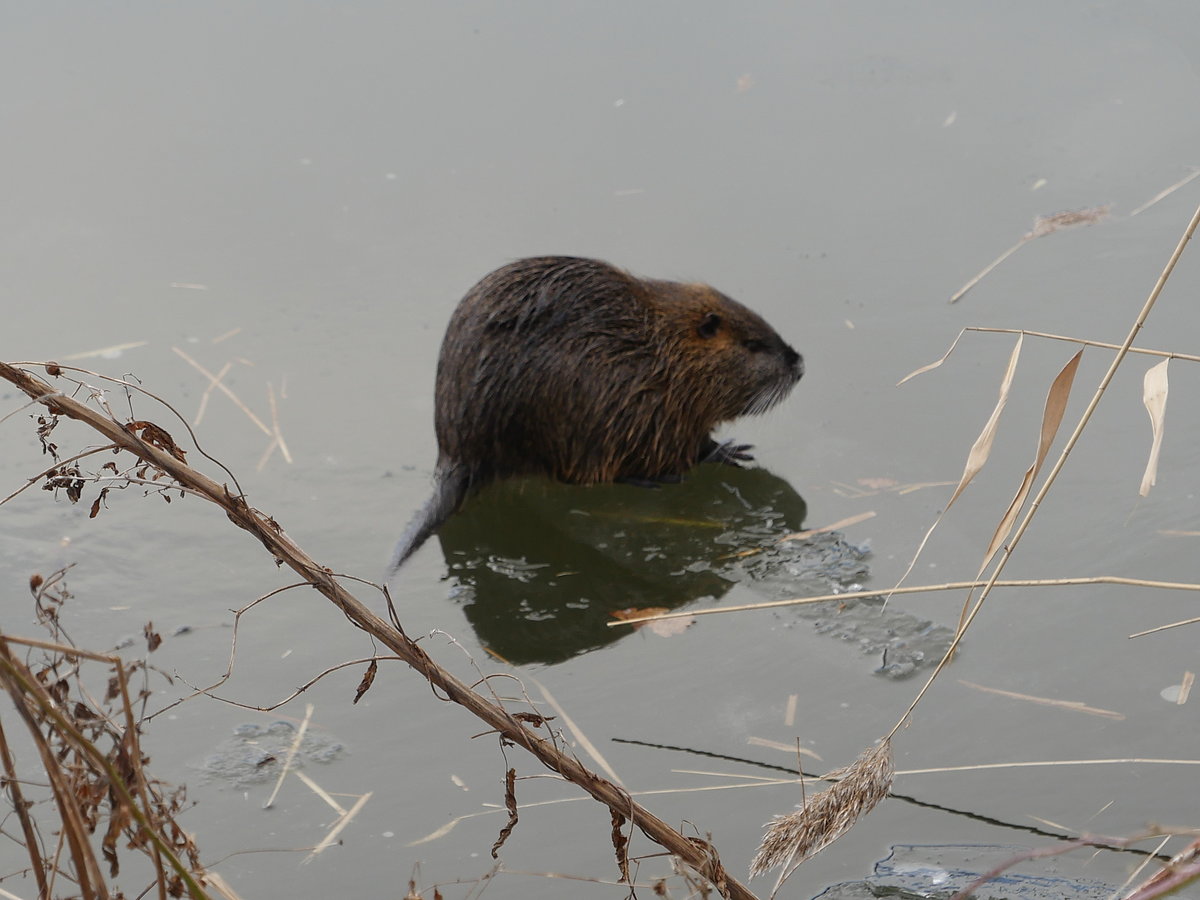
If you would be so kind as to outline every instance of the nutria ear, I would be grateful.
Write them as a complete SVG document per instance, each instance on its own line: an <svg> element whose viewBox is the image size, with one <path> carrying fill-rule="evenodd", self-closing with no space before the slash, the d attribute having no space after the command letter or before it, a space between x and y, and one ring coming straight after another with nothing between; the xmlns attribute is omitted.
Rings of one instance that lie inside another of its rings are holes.
<svg viewBox="0 0 1200 900"><path fill-rule="evenodd" d="M697 331L700 336L706 339L714 337L718 332L722 323L721 317L716 313L708 313L702 320L697 327Z"/></svg>

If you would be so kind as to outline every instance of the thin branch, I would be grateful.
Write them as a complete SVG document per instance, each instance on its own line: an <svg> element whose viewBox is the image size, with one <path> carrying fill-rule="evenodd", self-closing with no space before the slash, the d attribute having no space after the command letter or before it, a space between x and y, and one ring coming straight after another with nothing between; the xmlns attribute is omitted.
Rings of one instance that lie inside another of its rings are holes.
<svg viewBox="0 0 1200 900"><path fill-rule="evenodd" d="M574 783L603 804L629 818L645 834L702 875L729 900L753 900L755 894L725 872L712 846L690 840L645 808L629 800L627 793L610 781L595 774L504 709L484 698L434 662L417 643L389 624L341 586L332 573L309 557L272 518L248 505L245 499L169 454L128 432L121 424L72 399L58 395L42 380L9 364L0 362L0 375L54 412L81 421L217 504L234 523L258 539L276 559L291 568L338 607L350 621L389 648L453 702L465 707L508 741L523 748L548 767Z"/></svg>
<svg viewBox="0 0 1200 900"><path fill-rule="evenodd" d="M677 611L609 621L607 627L619 627L666 619L776 608L825 602L880 597L886 594L893 595L971 589L988 586L989 581L977 580L901 587L889 590L885 589L835 593L805 598L798 598L722 607ZM1093 576L1068 578L996 580L993 587L1039 587L1108 584L1171 590L1200 591L1200 584L1155 581L1117 576ZM1137 637L1151 632L1143 632L1129 637ZM1188 620L1175 625L1186 624L1196 620Z"/></svg>
<svg viewBox="0 0 1200 900"><path fill-rule="evenodd" d="M966 326L962 330L984 333L995 333L1022 334L1028 336L1067 342L1104 349L1121 350L1123 345L1023 329L975 326ZM1135 347L1130 346L1127 353L1153 356L1171 359L1200 362L1200 355L1197 355Z"/></svg>

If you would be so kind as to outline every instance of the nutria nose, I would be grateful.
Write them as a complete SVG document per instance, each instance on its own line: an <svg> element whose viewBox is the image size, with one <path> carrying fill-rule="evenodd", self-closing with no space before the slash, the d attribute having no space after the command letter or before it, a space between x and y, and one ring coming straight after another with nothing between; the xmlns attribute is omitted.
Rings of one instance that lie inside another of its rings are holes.
<svg viewBox="0 0 1200 900"><path fill-rule="evenodd" d="M804 374L804 366L802 356L798 353L789 345L785 345L784 350L784 359L789 368L795 369L798 378Z"/></svg>

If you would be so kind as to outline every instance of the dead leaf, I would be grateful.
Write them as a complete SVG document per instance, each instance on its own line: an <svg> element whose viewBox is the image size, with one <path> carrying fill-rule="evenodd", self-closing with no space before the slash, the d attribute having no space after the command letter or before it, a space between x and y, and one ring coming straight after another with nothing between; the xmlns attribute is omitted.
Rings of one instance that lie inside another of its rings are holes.
<svg viewBox="0 0 1200 900"><path fill-rule="evenodd" d="M944 355L936 361L921 367L905 376L896 384L898 386L919 375L940 367L954 350L965 332L965 329L960 332Z"/></svg>
<svg viewBox="0 0 1200 900"><path fill-rule="evenodd" d="M1008 398L1023 342L1023 334L1018 337L1001 384L997 402L987 422L970 450L965 468L958 485L946 506L947 510L986 463L994 440L1000 417Z"/></svg>
<svg viewBox="0 0 1200 900"><path fill-rule="evenodd" d="M611 838L617 861L621 874L620 882L629 884L630 878L628 851L628 839L623 830L626 818L614 809L611 812Z"/></svg>
<svg viewBox="0 0 1200 900"><path fill-rule="evenodd" d="M636 629L646 628L657 636L664 637L670 637L680 634L696 620L691 615L672 618L654 621L636 623L632 627ZM614 611L609 615L620 621L662 615L672 611L668 608L628 608L621 610Z"/></svg>
<svg viewBox="0 0 1200 900"><path fill-rule="evenodd" d="M1168 358L1148 370L1144 377L1143 402L1150 416L1152 427L1152 446L1139 491L1141 496L1147 496L1151 487L1155 484L1163 434L1165 412L1168 390Z"/></svg>
<svg viewBox="0 0 1200 900"><path fill-rule="evenodd" d="M1027 469L1020 486L994 533L979 570L979 575L986 569L997 550L1007 539L1018 515L1027 498L1033 482L1043 464L1059 428L1066 408L1075 375L1083 352L1082 347L1060 371L1052 383L1045 402L1038 445L1033 464Z"/></svg>
<svg viewBox="0 0 1200 900"><path fill-rule="evenodd" d="M629 608L613 611L609 614L613 618L622 621L637 618L660 615L671 611L669 608L659 607L651 607L649 608Z"/></svg>
<svg viewBox="0 0 1200 900"><path fill-rule="evenodd" d="M146 639L148 652L153 652L162 644L162 638L160 634L154 631L152 622L148 622L144 627L144 635Z"/></svg>
<svg viewBox="0 0 1200 900"><path fill-rule="evenodd" d="M369 689L372 685L378 670L378 661L372 658L357 688L352 704L356 704Z"/></svg>
<svg viewBox="0 0 1200 900"><path fill-rule="evenodd" d="M505 825L501 830L497 839L491 849L492 859L498 859L498 852L511 834L518 820L517 806L515 796L515 769L511 768L506 771L505 788L505 803L509 816Z"/></svg>
<svg viewBox="0 0 1200 900"><path fill-rule="evenodd" d="M172 437L166 430L151 422L138 420L128 423L124 426L126 431L138 437L145 442L169 454L181 462L186 462L186 451L178 447Z"/></svg>

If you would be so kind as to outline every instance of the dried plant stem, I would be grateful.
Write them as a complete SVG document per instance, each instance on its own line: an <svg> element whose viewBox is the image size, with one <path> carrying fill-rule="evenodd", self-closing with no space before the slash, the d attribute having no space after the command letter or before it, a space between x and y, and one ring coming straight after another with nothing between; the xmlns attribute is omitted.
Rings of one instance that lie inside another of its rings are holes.
<svg viewBox="0 0 1200 900"><path fill-rule="evenodd" d="M27 372L0 361L0 375L55 413L80 421L220 507L232 522L258 539L276 559L291 568L338 607L352 623L378 640L426 679L448 699L466 708L506 740L515 744L613 810L631 819L642 832L701 874L729 900L756 900L753 892L725 872L713 847L705 842L688 839L657 816L631 800L623 789L587 769L576 759L560 751L553 742L527 727L499 704L491 702L434 662L416 642L386 621L342 587L330 571L314 562L269 516L249 506L243 497L126 430L119 422L55 391L51 386Z"/></svg>
<svg viewBox="0 0 1200 900"><path fill-rule="evenodd" d="M962 638L993 589L1011 556L1082 434L1091 417L1155 304L1178 261L1200 222L1200 207L1198 207L1120 347L1055 463L1031 502L1023 518L1005 547L978 599L965 619L942 659L916 697L888 735L888 740L905 724L914 709L955 653Z"/></svg>
<svg viewBox="0 0 1200 900"><path fill-rule="evenodd" d="M1010 256L1036 236L1031 232L1022 237L1019 241L1004 252L965 284L949 299L948 303L954 303L967 293L987 275Z"/></svg>
<svg viewBox="0 0 1200 900"><path fill-rule="evenodd" d="M865 590L732 606L671 612L613 620L607 623L609 627L628 626L665 619L719 614L826 602L869 598L889 595L960 590L986 587L991 581L978 580L900 587L889 590ZM1110 584L1173 590L1200 591L1200 583L1165 582L1117 576L1086 576L1061 578L996 580L993 587L1037 587Z"/></svg>
<svg viewBox="0 0 1200 900"><path fill-rule="evenodd" d="M11 805L19 820L24 837L26 851L37 882L39 898L51 896L49 887L47 883L45 866L40 851L40 842L29 813L29 804L25 801L21 787L21 782L17 776L14 763L2 725L0 723L0 760L2 760L5 777L4 787L11 800Z"/></svg>
<svg viewBox="0 0 1200 900"><path fill-rule="evenodd" d="M975 326L966 326L962 330L984 333L996 333L1019 334L1034 337L1068 342L1105 349L1120 350L1123 346L1119 344L1089 340L1075 337L1021 329ZM1127 353L1154 356L1171 359L1200 362L1200 355L1196 355L1134 347L1129 347Z"/></svg>
<svg viewBox="0 0 1200 900"><path fill-rule="evenodd" d="M269 437L273 436L273 432L246 406L236 394L221 381L221 376L214 375L185 352L177 347L172 347L173 351L192 366L210 381L210 388L215 387L220 390L265 434Z"/></svg>
<svg viewBox="0 0 1200 900"><path fill-rule="evenodd" d="M107 776L108 786L119 798L155 850L167 859L194 900L208 900L207 895L192 874L164 840L147 816L150 807L144 791L144 779L135 777L135 787L142 797L143 807L136 802L127 780L109 759L59 711L44 687L13 657L8 644L26 642L0 636L0 677L7 683L10 696L29 701L52 728ZM44 767L51 781L75 862L81 896L101 898L109 896L88 838L90 831L80 818L78 808L62 799L72 795L70 787L62 781L62 773L42 733L42 722L37 721L24 701L14 704L29 726L45 763ZM124 703L128 728L133 718L125 682L123 663L118 658L82 653L70 647L58 647L62 652L106 660L116 668ZM131 759L141 759L140 751L134 743L130 749Z"/></svg>
<svg viewBox="0 0 1200 900"><path fill-rule="evenodd" d="M1130 217L1136 216L1153 206L1172 193L1186 185L1200 175L1200 169L1193 168L1190 174L1167 188L1161 191L1148 201L1135 209L1130 213Z"/></svg>
<svg viewBox="0 0 1200 900"><path fill-rule="evenodd" d="M279 776L272 792L262 808L271 809L287 775L291 772L291 767L296 754L302 743L316 706L310 703L306 705L305 715L288 750Z"/></svg>

